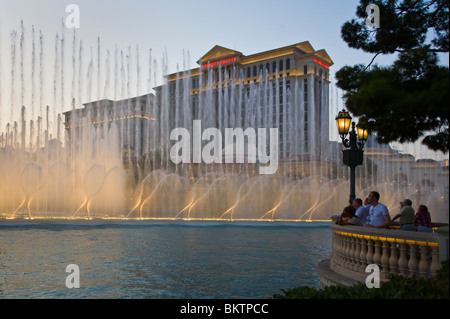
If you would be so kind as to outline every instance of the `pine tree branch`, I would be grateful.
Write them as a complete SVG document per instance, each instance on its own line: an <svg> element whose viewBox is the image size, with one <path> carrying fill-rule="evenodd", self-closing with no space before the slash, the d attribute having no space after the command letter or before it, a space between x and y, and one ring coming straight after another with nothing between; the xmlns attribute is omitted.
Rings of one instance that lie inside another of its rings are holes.
<svg viewBox="0 0 450 319"><path fill-rule="evenodd" d="M415 49L398 49L394 50L395 52L404 53L410 53L423 51L424 49L422 46L421 48ZM436 53L449 53L449 50L441 49L425 49L425 52Z"/></svg>
<svg viewBox="0 0 450 319"><path fill-rule="evenodd" d="M380 52L376 53L376 54L371 61L365 68L365 69L360 72L364 72L370 68L370 67L373 63L377 57L379 55L383 53L381 50Z"/></svg>

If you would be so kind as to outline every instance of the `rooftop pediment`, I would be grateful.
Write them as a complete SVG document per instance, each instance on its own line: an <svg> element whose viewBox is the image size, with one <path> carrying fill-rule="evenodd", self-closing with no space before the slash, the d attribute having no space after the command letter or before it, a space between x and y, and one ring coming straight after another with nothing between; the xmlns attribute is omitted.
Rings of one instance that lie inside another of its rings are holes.
<svg viewBox="0 0 450 319"><path fill-rule="evenodd" d="M305 52L306 53L311 53L315 52L315 50L312 46L309 41L306 41L299 43L295 45L294 46L299 49Z"/></svg>
<svg viewBox="0 0 450 319"><path fill-rule="evenodd" d="M209 61L221 59L226 57L238 55L242 55L242 53L237 51L216 45L197 62L198 64L202 64Z"/></svg>
<svg viewBox="0 0 450 319"><path fill-rule="evenodd" d="M331 65L335 64L334 63L326 51L327 50L322 49L315 52L316 57L317 56Z"/></svg>

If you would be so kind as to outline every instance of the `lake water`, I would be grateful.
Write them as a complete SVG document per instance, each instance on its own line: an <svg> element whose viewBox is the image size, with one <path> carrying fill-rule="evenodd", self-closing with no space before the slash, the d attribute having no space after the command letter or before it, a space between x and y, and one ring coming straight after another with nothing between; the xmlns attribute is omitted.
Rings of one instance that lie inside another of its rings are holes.
<svg viewBox="0 0 450 319"><path fill-rule="evenodd" d="M0 298L14 299L19 298L46 298L157 299L250 299L269 298L283 289L305 286L320 287L316 266L320 260L329 257L331 249L331 233L327 223L320 223L177 221L32 221L0 220ZM68 264L76 264L80 271L80 289L70 289L66 288L66 278L71 274L65 272Z"/></svg>

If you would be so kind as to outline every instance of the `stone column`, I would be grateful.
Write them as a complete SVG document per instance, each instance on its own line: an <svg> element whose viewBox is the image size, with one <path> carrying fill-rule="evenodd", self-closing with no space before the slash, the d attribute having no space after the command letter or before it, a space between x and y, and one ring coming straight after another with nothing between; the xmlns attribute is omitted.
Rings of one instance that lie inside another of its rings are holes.
<svg viewBox="0 0 450 319"><path fill-rule="evenodd" d="M367 265L373 264L373 245L374 241L372 239L368 239L367 242L368 242L367 247L367 252L366 259Z"/></svg>
<svg viewBox="0 0 450 319"><path fill-rule="evenodd" d="M355 264L353 269L356 271L359 271L361 263L360 258L361 246L362 238L361 240L361 235L355 234L354 235L355 247L354 254L354 258Z"/></svg>
<svg viewBox="0 0 450 319"><path fill-rule="evenodd" d="M449 259L449 226L445 226L443 227L439 227L436 231L437 234L439 239L439 261L441 262Z"/></svg>
<svg viewBox="0 0 450 319"><path fill-rule="evenodd" d="M378 239L374 240L375 244L374 243L375 249L373 259L375 265L376 263L379 267L381 264L381 243L379 239L377 238Z"/></svg>
<svg viewBox="0 0 450 319"><path fill-rule="evenodd" d="M400 274L400 275L407 276L408 272L408 266L407 249L407 245L404 239L397 239L396 242L399 243L400 247L400 257L398 261L398 266Z"/></svg>
<svg viewBox="0 0 450 319"><path fill-rule="evenodd" d="M399 264L397 243L396 244L395 240L391 240L390 243L390 249L391 249L389 261L390 271L390 273L395 274L399 273L398 272Z"/></svg>
<svg viewBox="0 0 450 319"><path fill-rule="evenodd" d="M367 240L362 237L361 236L361 240L360 259L360 265L359 272L365 272L365 270L367 266L366 255L367 257Z"/></svg>
<svg viewBox="0 0 450 319"><path fill-rule="evenodd" d="M380 240L382 247L382 254L381 258L382 270L381 272L382 278L387 278L387 274L389 273L389 262L390 258L389 253L389 249L390 245L386 238L380 238Z"/></svg>
<svg viewBox="0 0 450 319"><path fill-rule="evenodd" d="M347 270L349 268L350 262L349 254L350 250L350 241L348 236L344 235L344 249L343 253L344 257L344 266Z"/></svg>
<svg viewBox="0 0 450 319"><path fill-rule="evenodd" d="M430 267L431 274L432 276L436 275L437 271L441 268L441 265L439 261L439 244L435 243L429 243L430 247L431 247L432 261Z"/></svg>
<svg viewBox="0 0 450 319"><path fill-rule="evenodd" d="M355 269L356 261L354 258L355 254L355 243L356 239L353 234L351 234L349 235L350 245L349 258L350 260L349 269L353 270Z"/></svg>
<svg viewBox="0 0 450 319"><path fill-rule="evenodd" d="M410 256L408 264L408 268L410 273L409 275L410 277L414 276L417 272L418 266L417 255L416 257L417 251L417 246L414 241L410 241L408 240L406 241L410 248L409 250L410 254Z"/></svg>
<svg viewBox="0 0 450 319"><path fill-rule="evenodd" d="M428 277L429 261L428 263L427 257L428 251L428 247L426 243L420 243L419 248L420 252L419 271L420 276L425 278Z"/></svg>

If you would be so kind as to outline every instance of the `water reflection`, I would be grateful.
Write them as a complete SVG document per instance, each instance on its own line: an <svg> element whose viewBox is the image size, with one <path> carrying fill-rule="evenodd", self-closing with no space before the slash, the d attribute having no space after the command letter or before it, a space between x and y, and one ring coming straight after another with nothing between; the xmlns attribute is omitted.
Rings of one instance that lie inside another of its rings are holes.
<svg viewBox="0 0 450 319"><path fill-rule="evenodd" d="M19 224L6 226L0 223L0 298L268 298L280 290L302 285L318 286L316 263L330 254L331 236L327 224L319 223L258 223L198 223L159 223L94 225L82 224ZM68 290L65 285L66 276L65 269L68 264L77 264L80 269L81 288L77 290Z"/></svg>

